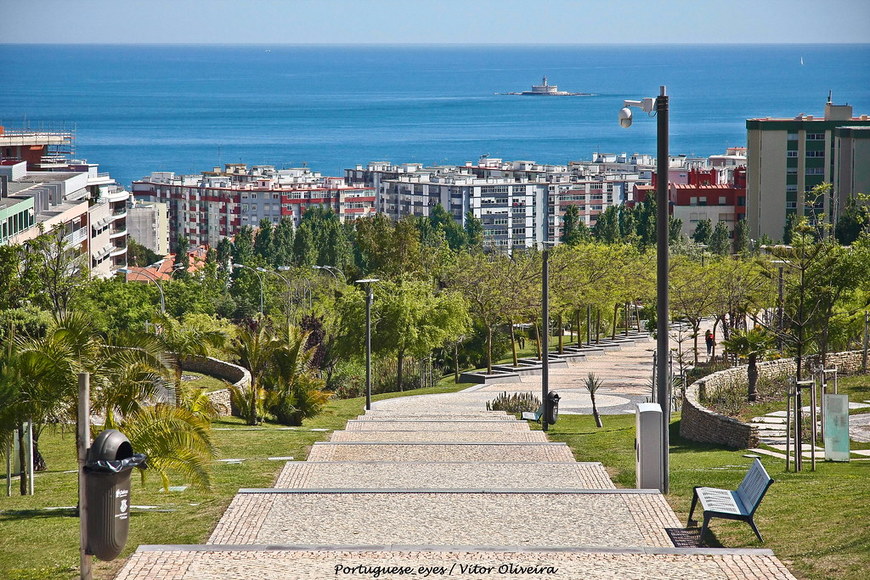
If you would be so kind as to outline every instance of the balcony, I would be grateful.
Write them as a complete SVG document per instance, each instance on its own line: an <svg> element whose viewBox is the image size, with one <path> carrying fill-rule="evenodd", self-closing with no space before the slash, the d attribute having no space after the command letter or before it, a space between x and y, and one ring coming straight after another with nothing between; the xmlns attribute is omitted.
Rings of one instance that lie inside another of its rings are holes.
<svg viewBox="0 0 870 580"><path fill-rule="evenodd" d="M125 244L125 246L118 248L112 247L110 254L113 258L118 256L125 255L127 252L127 247Z"/></svg>
<svg viewBox="0 0 870 580"><path fill-rule="evenodd" d="M70 245L77 245L87 240L88 227L84 227L79 229L72 232L64 237L64 242Z"/></svg>
<svg viewBox="0 0 870 580"><path fill-rule="evenodd" d="M123 236L126 236L128 232L125 226L123 229L111 232L109 236L110 240L119 238Z"/></svg>

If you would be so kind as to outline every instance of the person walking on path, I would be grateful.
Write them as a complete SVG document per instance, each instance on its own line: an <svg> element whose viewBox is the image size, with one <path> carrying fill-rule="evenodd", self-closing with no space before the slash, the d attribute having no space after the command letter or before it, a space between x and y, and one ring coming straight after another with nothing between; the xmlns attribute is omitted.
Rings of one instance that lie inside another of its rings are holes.
<svg viewBox="0 0 870 580"><path fill-rule="evenodd" d="M707 354L708 358L712 356L713 350L715 343L715 339L712 331L708 329L705 334L705 339L707 350Z"/></svg>

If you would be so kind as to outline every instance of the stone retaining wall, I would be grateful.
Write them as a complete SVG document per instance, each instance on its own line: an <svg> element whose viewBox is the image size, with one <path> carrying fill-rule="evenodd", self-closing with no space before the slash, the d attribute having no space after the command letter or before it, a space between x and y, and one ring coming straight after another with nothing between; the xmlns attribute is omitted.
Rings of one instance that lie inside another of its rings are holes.
<svg viewBox="0 0 870 580"><path fill-rule="evenodd" d="M680 435L693 441L723 445L731 448L742 449L753 447L759 443L757 429L730 417L715 412L703 406L699 401L710 396L722 385L729 385L734 383L747 384L747 366L743 365L714 373L696 381L686 389L683 403L680 426ZM831 368L836 367L841 375L853 374L861 371L862 351L850 351L841 353L828 353L826 367ZM784 374L794 375L796 371L796 364L793 358L758 363L759 379L770 378ZM817 363L817 357L807 357L804 368L808 368Z"/></svg>
<svg viewBox="0 0 870 580"><path fill-rule="evenodd" d="M251 379L249 371L243 367L211 357L189 357L183 361L182 368L187 371L196 372L223 379L238 387L246 387L250 385ZM221 410L221 415L231 415L230 389L221 389L206 394Z"/></svg>

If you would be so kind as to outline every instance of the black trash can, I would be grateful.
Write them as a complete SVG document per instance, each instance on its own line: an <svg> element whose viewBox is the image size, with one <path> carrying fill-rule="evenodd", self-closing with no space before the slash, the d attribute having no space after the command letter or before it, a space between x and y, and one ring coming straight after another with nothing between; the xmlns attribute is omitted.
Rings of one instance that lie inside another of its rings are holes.
<svg viewBox="0 0 870 580"><path fill-rule="evenodd" d="M558 412L560 397L556 392L549 392L545 404L545 419L548 424L555 424L558 418Z"/></svg>
<svg viewBox="0 0 870 580"><path fill-rule="evenodd" d="M104 561L111 561L120 554L126 544L129 528L130 489L131 473L133 468L144 464L146 457L142 454L135 454L127 437L115 429L108 429L99 434L88 451L88 459L84 468L87 505L87 552Z"/></svg>

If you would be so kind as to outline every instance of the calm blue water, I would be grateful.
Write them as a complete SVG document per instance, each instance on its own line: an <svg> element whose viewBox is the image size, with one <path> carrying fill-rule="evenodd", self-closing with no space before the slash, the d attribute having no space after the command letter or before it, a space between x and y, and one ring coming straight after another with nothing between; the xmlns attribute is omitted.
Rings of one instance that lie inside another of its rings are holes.
<svg viewBox="0 0 870 580"><path fill-rule="evenodd" d="M728 146L745 145L745 118L765 116L821 115L829 89L837 102L855 105L855 114L870 113L870 44L841 46L703 46L401 47L103 46L0 46L0 124L16 127L65 122L77 127L77 156L99 163L124 185L157 170L197 173L226 162L268 163L284 168L305 163L324 174L341 175L344 168L374 160L433 163L463 163L483 155L557 163L590 158L592 151L655 153L655 121L640 117L628 131L619 127L615 118L623 99L657 95L659 85L666 84L671 98L671 153L706 155L722 152ZM563 90L596 93L590 97L536 98L496 95L500 92L527 90L545 74Z"/></svg>

